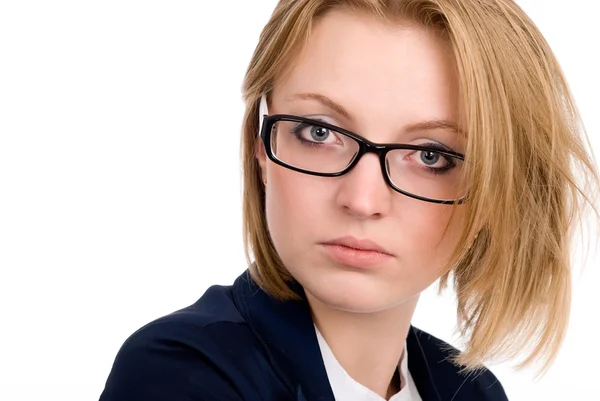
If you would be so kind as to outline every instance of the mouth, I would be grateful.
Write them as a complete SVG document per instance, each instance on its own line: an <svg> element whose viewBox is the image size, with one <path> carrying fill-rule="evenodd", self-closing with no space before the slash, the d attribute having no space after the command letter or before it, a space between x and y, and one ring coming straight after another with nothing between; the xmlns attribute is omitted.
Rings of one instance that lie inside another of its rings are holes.
<svg viewBox="0 0 600 401"><path fill-rule="evenodd" d="M333 246L344 247L358 251L379 253L384 255L393 256L393 254L385 249L381 246L371 240L365 239L360 240L353 237L342 237L329 241L323 243L323 245L329 246Z"/></svg>
<svg viewBox="0 0 600 401"><path fill-rule="evenodd" d="M322 245L328 257L338 264L350 267L364 269L378 267L390 261L395 256L379 245L369 240L361 240L351 237L344 237L322 243Z"/></svg>

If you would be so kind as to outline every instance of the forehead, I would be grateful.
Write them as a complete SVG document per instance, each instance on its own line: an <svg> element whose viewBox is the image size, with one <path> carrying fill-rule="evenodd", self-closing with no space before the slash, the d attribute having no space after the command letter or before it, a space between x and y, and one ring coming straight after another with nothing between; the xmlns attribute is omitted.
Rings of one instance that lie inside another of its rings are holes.
<svg viewBox="0 0 600 401"><path fill-rule="evenodd" d="M361 118L367 115L377 119L398 119L404 122L412 122L416 120L438 118L453 119L456 111L457 95L457 82L452 54L448 45L433 32L414 25L393 25L385 23L365 14L334 9L321 17L315 24L305 48L293 60L288 72L276 82L273 97L276 104L285 104L287 99L298 93L317 93L327 96L343 106L354 116Z"/></svg>

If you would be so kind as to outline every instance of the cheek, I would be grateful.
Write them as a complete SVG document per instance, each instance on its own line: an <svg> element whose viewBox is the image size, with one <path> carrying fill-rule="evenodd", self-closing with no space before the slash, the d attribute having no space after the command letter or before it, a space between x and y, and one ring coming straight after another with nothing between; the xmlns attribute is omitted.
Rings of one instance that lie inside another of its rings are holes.
<svg viewBox="0 0 600 401"><path fill-rule="evenodd" d="M411 202L412 206L403 210L400 225L406 227L408 234L403 236L410 250L405 249L405 255L411 255L415 258L435 260L434 266L442 264L450 257L456 246L463 228L465 218L464 207L460 206L439 205L423 202Z"/></svg>
<svg viewBox="0 0 600 401"><path fill-rule="evenodd" d="M272 164L268 170L268 180L266 196L266 214L270 235L277 250L281 257L285 258L286 254L301 252L311 245L311 240L319 237L319 231L316 222L323 222L326 215L327 201L326 187L319 185L320 178L300 173Z"/></svg>

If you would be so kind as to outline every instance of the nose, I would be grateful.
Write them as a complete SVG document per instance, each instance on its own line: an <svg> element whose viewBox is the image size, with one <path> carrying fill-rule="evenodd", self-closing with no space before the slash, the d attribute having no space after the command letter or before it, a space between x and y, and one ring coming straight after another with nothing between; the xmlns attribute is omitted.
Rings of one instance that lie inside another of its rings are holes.
<svg viewBox="0 0 600 401"><path fill-rule="evenodd" d="M359 161L350 172L337 178L339 181L339 185L336 196L336 201L338 205L346 213L360 219L380 218L388 214L390 211L392 203L393 189L388 186L382 174L382 170L378 156L372 153L368 153L363 155Z"/></svg>

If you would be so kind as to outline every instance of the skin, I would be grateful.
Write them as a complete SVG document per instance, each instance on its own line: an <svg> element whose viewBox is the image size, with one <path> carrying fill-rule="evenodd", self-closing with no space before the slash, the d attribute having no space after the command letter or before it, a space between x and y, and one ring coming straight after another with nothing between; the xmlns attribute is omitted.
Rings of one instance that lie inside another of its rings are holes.
<svg viewBox="0 0 600 401"><path fill-rule="evenodd" d="M296 172L274 164L265 156L264 147L259 144L257 156L266 185L266 215L272 240L285 266L305 289L316 324L342 366L357 381L386 398L399 390L392 379L403 350L411 319L421 292L438 279L457 243L464 219L462 207L428 203L396 193L385 183L377 156L366 154L351 172L341 177L317 177ZM459 121L457 106L458 87L453 58L447 44L422 28L409 25L386 25L367 15L334 9L319 19L305 49L299 54L288 72L277 81L270 99L269 114L291 114L318 118L352 131L371 141L379 143L422 143L424 139L440 142L460 152L464 151L464 136L448 129L430 129L407 133L408 125L430 120ZM330 258L323 243L344 236L374 241L393 255L383 265L369 269L354 268L338 264ZM347 111L348 117L318 100L295 97L302 92L325 96ZM449 220L454 207L457 219Z"/></svg>

